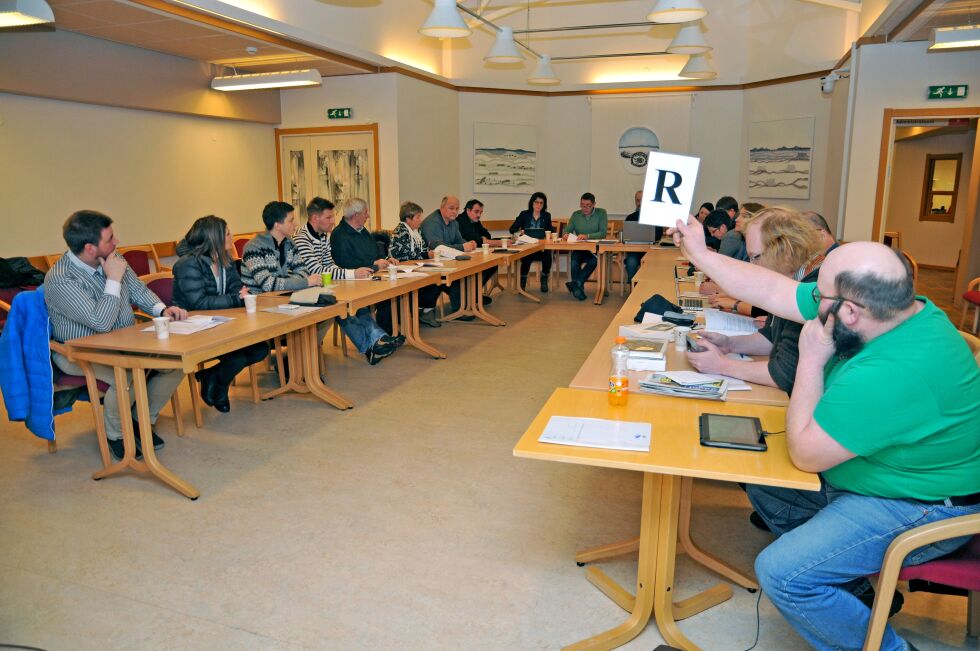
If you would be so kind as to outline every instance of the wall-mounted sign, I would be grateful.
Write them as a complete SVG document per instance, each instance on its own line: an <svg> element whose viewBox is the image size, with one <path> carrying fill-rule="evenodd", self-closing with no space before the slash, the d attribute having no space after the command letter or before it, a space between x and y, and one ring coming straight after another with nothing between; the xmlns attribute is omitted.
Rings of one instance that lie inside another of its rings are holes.
<svg viewBox="0 0 980 651"><path fill-rule="evenodd" d="M327 115L328 119L350 119L352 116L352 108L329 108L327 111Z"/></svg>
<svg viewBox="0 0 980 651"><path fill-rule="evenodd" d="M937 86L928 86L928 92L927 99L933 100L944 99L962 99L967 97L968 91L968 85L941 85Z"/></svg>

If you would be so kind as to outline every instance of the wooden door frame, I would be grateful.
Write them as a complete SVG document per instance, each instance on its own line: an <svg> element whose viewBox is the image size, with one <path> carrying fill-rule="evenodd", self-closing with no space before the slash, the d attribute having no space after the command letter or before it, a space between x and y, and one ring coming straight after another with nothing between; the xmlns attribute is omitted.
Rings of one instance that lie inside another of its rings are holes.
<svg viewBox="0 0 980 651"><path fill-rule="evenodd" d="M381 209L379 143L379 130L377 122L368 124L299 128L275 129L274 135L276 150L277 176L277 184L279 200L283 201L283 184L281 150L281 136L306 135L372 133L374 159L374 196L372 200L374 217L375 230L381 230Z"/></svg>
<svg viewBox="0 0 980 651"><path fill-rule="evenodd" d="M883 208L885 201L886 177L894 148L893 121L897 118L951 118L955 117L980 118L980 106L966 106L957 108L934 108L884 109L872 229L872 241L882 241ZM969 182L966 195L966 213L968 217L963 229L963 234L954 282L954 305L959 306L962 302L961 296L969 279L965 277L971 260L971 246L980 195L980 127L974 141L973 156L968 176Z"/></svg>

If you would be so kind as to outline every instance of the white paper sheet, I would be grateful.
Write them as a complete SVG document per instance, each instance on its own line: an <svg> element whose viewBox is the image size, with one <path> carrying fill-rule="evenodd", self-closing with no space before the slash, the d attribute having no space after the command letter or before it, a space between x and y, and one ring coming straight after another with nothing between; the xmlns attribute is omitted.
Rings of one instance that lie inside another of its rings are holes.
<svg viewBox="0 0 980 651"><path fill-rule="evenodd" d="M170 334L179 334L186 335L212 328L231 320L232 317L200 315L190 315L187 320L179 321L170 321L168 327ZM143 332L150 332L154 331L154 325L142 329Z"/></svg>
<svg viewBox="0 0 980 651"><path fill-rule="evenodd" d="M539 439L539 442L586 447L649 452L652 428L651 423L634 422L589 418L552 416Z"/></svg>
<svg viewBox="0 0 980 651"><path fill-rule="evenodd" d="M758 329L753 318L746 316L729 313L715 309L705 308L703 312L705 320L705 331L716 332L730 336L735 336L756 333Z"/></svg>

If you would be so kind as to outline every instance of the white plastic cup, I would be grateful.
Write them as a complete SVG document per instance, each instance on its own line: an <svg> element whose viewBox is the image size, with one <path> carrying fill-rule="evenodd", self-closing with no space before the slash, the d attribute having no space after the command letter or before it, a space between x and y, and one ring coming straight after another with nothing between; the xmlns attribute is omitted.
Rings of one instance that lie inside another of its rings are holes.
<svg viewBox="0 0 980 651"><path fill-rule="evenodd" d="M691 331L691 327L681 326L674 327L674 343L675 351L684 352L687 346L687 336Z"/></svg>
<svg viewBox="0 0 980 651"><path fill-rule="evenodd" d="M169 338L169 326L170 318L166 316L154 317L153 322L154 329L157 339L164 340Z"/></svg>
<svg viewBox="0 0 980 651"><path fill-rule="evenodd" d="M700 289L701 286L705 279L705 275L703 271L694 271L694 277L697 288Z"/></svg>
<svg viewBox="0 0 980 651"><path fill-rule="evenodd" d="M485 255L489 255L490 251L490 247L489 244L485 243L482 246L482 253Z"/></svg>
<svg viewBox="0 0 980 651"><path fill-rule="evenodd" d="M507 237L502 237L501 240L501 248L507 249L506 248L508 247L508 243L509 241Z"/></svg>
<svg viewBox="0 0 980 651"><path fill-rule="evenodd" d="M244 304L246 313L255 313L257 309L257 296L249 294L244 297Z"/></svg>
<svg viewBox="0 0 980 651"><path fill-rule="evenodd" d="M397 279L397 270L393 266L389 266L387 272L388 270L388 279L391 281L396 281Z"/></svg>

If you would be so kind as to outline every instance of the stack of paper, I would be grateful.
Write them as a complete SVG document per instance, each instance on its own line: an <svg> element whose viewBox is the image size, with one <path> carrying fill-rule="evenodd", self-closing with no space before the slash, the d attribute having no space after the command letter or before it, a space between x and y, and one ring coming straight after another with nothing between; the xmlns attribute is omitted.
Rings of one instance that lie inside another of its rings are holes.
<svg viewBox="0 0 980 651"><path fill-rule="evenodd" d="M724 312L716 309L704 309L703 313L705 320L705 330L712 332L716 332L730 336L737 336L747 334L752 334L758 331L758 328L751 317Z"/></svg>
<svg viewBox="0 0 980 651"><path fill-rule="evenodd" d="M715 400L725 400L728 389L728 383L726 379L704 375L699 373L688 371L677 371L673 372L652 373L639 382L641 389L655 394L664 395Z"/></svg>
<svg viewBox="0 0 980 651"><path fill-rule="evenodd" d="M666 348L668 344L667 340L645 339L627 339L625 344L630 351L627 361L627 369L633 371L666 371Z"/></svg>
<svg viewBox="0 0 980 651"><path fill-rule="evenodd" d="M186 320L180 321L173 321L172 319L168 325L169 332L173 334L191 334L215 327L232 319L231 317L219 316L212 316L199 314L189 316ZM145 332L152 332L155 326L151 325L141 330Z"/></svg>
<svg viewBox="0 0 980 651"><path fill-rule="evenodd" d="M620 421L591 418L552 416L538 440L543 443L547 443L619 450L649 452L652 428L651 423Z"/></svg>
<svg viewBox="0 0 980 651"><path fill-rule="evenodd" d="M516 240L516 243L521 244L536 244L540 241L538 239L525 234L521 234Z"/></svg>
<svg viewBox="0 0 980 651"><path fill-rule="evenodd" d="M620 325L618 334L629 339L669 341L672 337L672 332L674 328L673 324L661 322L657 323L648 323L633 325Z"/></svg>

